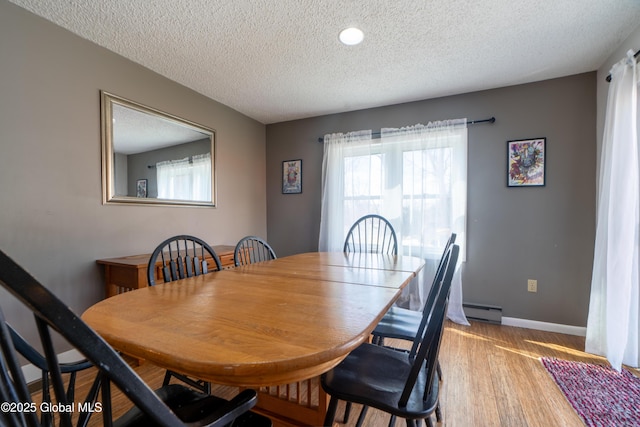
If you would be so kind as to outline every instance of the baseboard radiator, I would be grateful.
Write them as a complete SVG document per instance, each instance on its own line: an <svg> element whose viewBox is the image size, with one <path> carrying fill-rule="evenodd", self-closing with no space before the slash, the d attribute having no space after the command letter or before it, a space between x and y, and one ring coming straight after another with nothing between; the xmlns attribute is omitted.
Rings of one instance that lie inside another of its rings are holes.
<svg viewBox="0 0 640 427"><path fill-rule="evenodd" d="M502 308L498 306L487 305L485 304L467 303L463 303L463 310L468 320L473 320L487 322L497 324L502 324Z"/></svg>

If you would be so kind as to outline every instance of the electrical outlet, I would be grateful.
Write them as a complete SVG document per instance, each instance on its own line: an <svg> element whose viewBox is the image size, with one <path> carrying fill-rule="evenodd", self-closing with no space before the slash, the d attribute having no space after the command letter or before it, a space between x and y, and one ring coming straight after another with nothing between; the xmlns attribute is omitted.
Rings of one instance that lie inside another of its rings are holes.
<svg viewBox="0 0 640 427"><path fill-rule="evenodd" d="M528 285L528 291L531 292L537 292L537 280L531 279L529 279L527 283Z"/></svg>

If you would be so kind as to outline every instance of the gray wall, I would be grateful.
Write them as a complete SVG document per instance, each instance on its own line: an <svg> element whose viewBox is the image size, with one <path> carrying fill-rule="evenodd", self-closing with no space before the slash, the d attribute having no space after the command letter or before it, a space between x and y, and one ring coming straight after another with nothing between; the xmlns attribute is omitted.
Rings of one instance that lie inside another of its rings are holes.
<svg viewBox="0 0 640 427"><path fill-rule="evenodd" d="M269 240L280 255L317 250L320 210L322 146L317 139L327 133L367 129L378 131L382 127L397 127L451 118L485 119L495 115L497 123L476 125L469 128L468 205L468 251L463 281L465 301L503 306L503 316L579 326L586 325L593 251L595 220L596 110L596 72L564 78L449 97L275 124L267 126L267 216ZM506 188L506 140L547 137L547 185L541 188ZM298 195L281 195L281 161L298 158L303 160L303 193ZM538 293L527 293L527 279L538 279Z"/></svg>
<svg viewBox="0 0 640 427"><path fill-rule="evenodd" d="M233 244L245 234L266 235L265 160L265 126L233 110L78 37L5 1L0 2L0 248L24 266L78 313L104 297L103 274L95 259L151 252L156 245L168 236L181 233L196 234L212 244ZM218 208L164 207L101 205L100 104L99 92L102 89L216 130ZM0 301L6 314L31 339L34 335L32 318L15 306L5 292L0 292Z"/></svg>

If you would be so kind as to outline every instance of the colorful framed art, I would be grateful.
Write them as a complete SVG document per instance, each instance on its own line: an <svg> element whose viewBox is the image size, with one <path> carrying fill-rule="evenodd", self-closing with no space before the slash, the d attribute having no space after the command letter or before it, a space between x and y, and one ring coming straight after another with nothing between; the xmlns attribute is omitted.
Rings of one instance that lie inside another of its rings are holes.
<svg viewBox="0 0 640 427"><path fill-rule="evenodd" d="M507 141L507 156L508 160L507 173L507 187L520 187L545 186L546 172L546 138L535 138L533 139L528 139Z"/></svg>

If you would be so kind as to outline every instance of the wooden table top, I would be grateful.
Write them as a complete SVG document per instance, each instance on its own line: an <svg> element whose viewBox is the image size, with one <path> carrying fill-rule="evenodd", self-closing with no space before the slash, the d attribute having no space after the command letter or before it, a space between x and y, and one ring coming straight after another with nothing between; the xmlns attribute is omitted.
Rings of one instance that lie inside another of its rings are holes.
<svg viewBox="0 0 640 427"><path fill-rule="evenodd" d="M140 289L114 296L92 306L81 317L115 348L134 357L148 360L160 366L220 384L247 386L275 385L299 381L319 375L339 363L348 353L367 340L376 324L423 265L421 260L414 258L400 258L371 255L364 257L347 257L343 254L308 253L211 273L206 275Z"/></svg>

